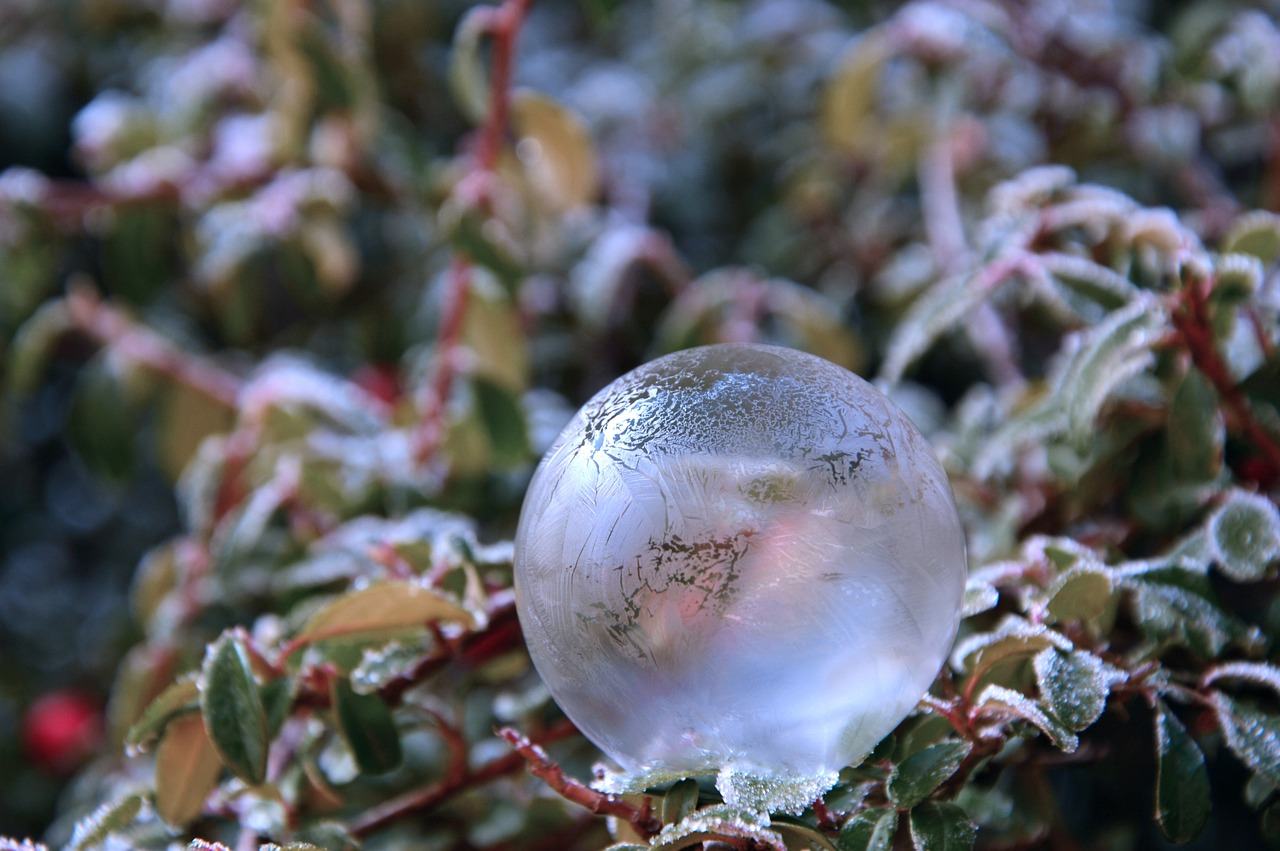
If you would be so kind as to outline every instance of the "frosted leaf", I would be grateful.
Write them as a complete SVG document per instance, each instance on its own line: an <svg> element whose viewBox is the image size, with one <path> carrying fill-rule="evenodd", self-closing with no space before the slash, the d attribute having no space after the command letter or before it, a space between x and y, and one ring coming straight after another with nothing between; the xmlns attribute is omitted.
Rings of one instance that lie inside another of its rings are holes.
<svg viewBox="0 0 1280 851"><path fill-rule="evenodd" d="M644 768L633 771L617 771L599 763L595 768L595 777L591 785L596 790L607 794L626 795L634 795L643 793L650 789L685 779L690 776L691 772L679 769L661 768Z"/></svg>
<svg viewBox="0 0 1280 851"><path fill-rule="evenodd" d="M799 815L818 798L835 786L839 778L835 771L800 777L786 775L782 776L767 775L756 771L742 771L732 768L726 768L717 775L716 785L726 804L732 807L743 807L759 812L778 812Z"/></svg>
<svg viewBox="0 0 1280 851"><path fill-rule="evenodd" d="M1280 786L1280 718L1263 712L1246 703L1232 699L1222 692L1212 691L1209 695L1209 700L1221 726L1227 745L1246 766L1265 777L1273 784Z"/></svg>
<svg viewBox="0 0 1280 851"><path fill-rule="evenodd" d="M755 840L766 847L785 848L785 843L779 835L769 830L770 820L767 814L762 811L746 809L725 804L711 806L696 810L674 825L668 825L652 842L652 846L659 849L688 847L685 843L698 838L712 839L726 837Z"/></svg>
<svg viewBox="0 0 1280 851"><path fill-rule="evenodd" d="M1268 664L1252 662L1228 662L1215 666L1205 673L1201 680L1201 686L1207 686L1222 679L1241 680L1266 687L1280 697L1280 669Z"/></svg>
<svg viewBox="0 0 1280 851"><path fill-rule="evenodd" d="M19 840L0 836L0 851L48 851L47 846L37 843L35 843L28 839Z"/></svg>
<svg viewBox="0 0 1280 851"><path fill-rule="evenodd" d="M958 672L969 672L992 665L997 661L1008 657L1033 655L1053 646L1064 651L1072 651L1073 645L1065 636L1041 624L1034 624L1016 615L1008 615L993 631L974 634L957 643L951 654L951 665Z"/></svg>
<svg viewBox="0 0 1280 851"><path fill-rule="evenodd" d="M1047 202L1054 195L1070 186L1075 181L1076 175L1069 167L1054 165L1027 169L1014 179L996 186L988 195L988 206L994 211L1022 211L1034 208Z"/></svg>
<svg viewBox="0 0 1280 851"><path fill-rule="evenodd" d="M1091 653L1080 651L1065 653L1057 649L1048 649L1035 656L1034 668L1043 703L1073 732L1081 731L1092 725L1102 714L1112 687L1123 682L1127 678L1123 672L1107 664Z"/></svg>
<svg viewBox="0 0 1280 851"><path fill-rule="evenodd" d="M1208 540L1214 559L1223 573L1237 582L1257 581L1265 576L1269 564L1280 557L1280 515L1274 503L1265 497L1239 490L1233 490L1226 501L1211 517L1207 525Z"/></svg>
<svg viewBox="0 0 1280 851"><path fill-rule="evenodd" d="M556 700L582 731L630 772L667 772L676 777L725 769L801 779L830 773L864 755L914 707L940 668L957 628L966 570L963 534L947 480L929 445L896 406L858 377L817 357L776 347L735 343L687 350L647 364L604 389L578 413L546 456L531 483L515 541L517 606L532 658Z"/></svg>
<svg viewBox="0 0 1280 851"><path fill-rule="evenodd" d="M350 674L351 687L358 694L371 694L399 677L406 675L425 656L435 649L435 639L429 634L411 640L391 642L385 645L364 649L360 661Z"/></svg>
<svg viewBox="0 0 1280 851"><path fill-rule="evenodd" d="M962 616L967 618L996 607L999 599L999 592L993 585L983 580L970 578L967 582L963 599Z"/></svg>
<svg viewBox="0 0 1280 851"><path fill-rule="evenodd" d="M1004 715L1028 721L1046 734L1055 746L1068 753L1075 752L1079 743L1078 738L1057 719L1044 711L1040 706L1025 695L1016 690L993 684L987 686L977 699L978 708L986 714Z"/></svg>

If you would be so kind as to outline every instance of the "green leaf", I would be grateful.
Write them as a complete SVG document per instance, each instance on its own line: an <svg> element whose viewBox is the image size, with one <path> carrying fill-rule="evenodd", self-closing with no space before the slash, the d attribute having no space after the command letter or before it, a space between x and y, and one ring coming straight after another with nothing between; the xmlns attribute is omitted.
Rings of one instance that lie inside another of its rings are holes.
<svg viewBox="0 0 1280 851"><path fill-rule="evenodd" d="M471 385L479 416L488 434L494 465L500 467L517 466L526 462L531 454L524 414L517 396L512 391L493 382L480 378L473 378Z"/></svg>
<svg viewBox="0 0 1280 851"><path fill-rule="evenodd" d="M253 676L249 659L240 641L225 635L212 644L206 655L202 671L201 706L206 729L224 764L250 786L261 784L265 780L268 745L266 715L261 695Z"/></svg>
<svg viewBox="0 0 1280 851"><path fill-rule="evenodd" d="M1277 787L1264 776L1254 773L1250 777L1245 786L1243 798L1246 805L1252 809L1257 810L1263 807L1277 791Z"/></svg>
<svg viewBox="0 0 1280 851"><path fill-rule="evenodd" d="M1264 663L1242 662L1229 662L1214 665L1201 676L1201 686L1204 687L1222 680L1242 680L1268 688L1278 697L1280 697L1280 668Z"/></svg>
<svg viewBox="0 0 1280 851"><path fill-rule="evenodd" d="M662 819L664 823L672 824L680 821L697 808L699 792L699 788L697 782L691 778L687 778L674 784L663 797L662 808Z"/></svg>
<svg viewBox="0 0 1280 851"><path fill-rule="evenodd" d="M1223 574L1238 582L1256 581L1264 577L1270 564L1280 557L1280 512L1270 500L1263 496L1240 490L1232 490L1225 503L1208 519L1207 530L1214 558Z"/></svg>
<svg viewBox="0 0 1280 851"><path fill-rule="evenodd" d="M172 275L176 255L175 246L179 245L177 221L170 207L146 205L116 210L112 220L114 225L104 240L102 256L105 281L109 281L114 295L121 296L136 305L143 305L151 301Z"/></svg>
<svg viewBox="0 0 1280 851"><path fill-rule="evenodd" d="M1105 612L1112 593L1112 583L1109 573L1099 565L1087 564L1075 567L1057 577L1050 588L1047 609L1049 615L1056 621L1083 621L1098 617Z"/></svg>
<svg viewBox="0 0 1280 851"><path fill-rule="evenodd" d="M173 481L178 479L205 439L212 435L229 431L235 420L234 412L223 402L204 392L176 382L168 387L159 406L156 428L156 450L162 467Z"/></svg>
<svg viewBox="0 0 1280 851"><path fill-rule="evenodd" d="M679 851L701 846L705 842L719 840L737 840L734 844L756 843L765 847L786 847L780 835L768 829L768 818L752 811L725 805L716 805L694 811L678 823L666 826L650 845L657 851Z"/></svg>
<svg viewBox="0 0 1280 851"><path fill-rule="evenodd" d="M177 715L200 709L200 693L198 684L194 676L177 681L163 691L149 704L139 720L129 729L124 740L126 748L143 748L161 733L168 722Z"/></svg>
<svg viewBox="0 0 1280 851"><path fill-rule="evenodd" d="M41 305L19 328L12 341L6 354L7 365L6 376L10 388L18 393L30 393L37 389L44 377L46 366L58 343L75 326L65 300L54 300Z"/></svg>
<svg viewBox="0 0 1280 851"><path fill-rule="evenodd" d="M1213 289L1210 295L1210 309L1215 320L1232 323L1237 308L1257 293L1265 274L1264 265L1256 256L1240 253L1219 255L1215 264L1215 277Z"/></svg>
<svg viewBox="0 0 1280 851"><path fill-rule="evenodd" d="M1055 370L1054 401L1067 410L1068 430L1076 446L1086 446L1096 438L1095 425L1097 417L1103 406L1126 381L1152 364L1154 359L1151 350L1166 322L1166 308L1154 296L1144 293L1125 307L1108 314L1101 322L1079 335L1076 347Z"/></svg>
<svg viewBox="0 0 1280 851"><path fill-rule="evenodd" d="M309 26L302 27L296 36L296 44L301 54L308 59L310 76L316 87L318 112L352 111L359 97L359 83L332 45L318 22L311 21Z"/></svg>
<svg viewBox="0 0 1280 851"><path fill-rule="evenodd" d="M456 27L449 59L448 79L455 101L464 115L476 125L482 123L489 110L489 92L480 45L481 40L487 32L495 9L491 6L479 6L469 10Z"/></svg>
<svg viewBox="0 0 1280 851"><path fill-rule="evenodd" d="M955 773L973 748L972 744L965 741L945 741L927 747L910 756L894 768L887 781L886 790L891 802L900 809L910 809L918 804Z"/></svg>
<svg viewBox="0 0 1280 851"><path fill-rule="evenodd" d="M411 640L394 641L387 644L365 648L362 652L360 663L349 673L353 689L360 693L369 694L377 691L390 682L409 673L421 659L437 649L436 639L428 632Z"/></svg>
<svg viewBox="0 0 1280 851"><path fill-rule="evenodd" d="M976 839L976 829L961 807L952 803L937 803L929 802L911 811L910 816L911 835L915 851L971 851Z"/></svg>
<svg viewBox="0 0 1280 851"><path fill-rule="evenodd" d="M799 814L805 811L815 800L837 784L839 778L837 772L791 775L725 767L716 776L716 786L726 805L755 812Z"/></svg>
<svg viewBox="0 0 1280 851"><path fill-rule="evenodd" d="M1085 257L1065 254L1058 252L1046 252L1040 256L1040 261L1053 278L1070 291L1108 309L1121 307L1137 295L1138 289L1124 276Z"/></svg>
<svg viewBox="0 0 1280 851"><path fill-rule="evenodd" d="M480 210L455 206L442 218L448 226L447 231L451 245L475 263L492 273L508 292L514 291L524 275L524 266L516 251L516 246L504 239L501 232L485 225L491 221Z"/></svg>
<svg viewBox="0 0 1280 851"><path fill-rule="evenodd" d="M1263 712L1248 704L1231 698L1219 691L1212 691L1209 698L1225 737L1228 746L1247 767L1263 776L1275 786L1280 787L1280 717Z"/></svg>
<svg viewBox="0 0 1280 851"><path fill-rule="evenodd" d="M782 837L787 849L804 849L804 851L838 851L837 847L824 835L815 828L800 822L785 821L778 818L771 819L770 829Z"/></svg>
<svg viewBox="0 0 1280 851"><path fill-rule="evenodd" d="M1209 779L1202 752L1184 727L1163 702L1158 700L1155 709L1155 731L1157 756L1156 817L1164 834L1173 842L1184 843L1198 836L1207 822L1210 809Z"/></svg>
<svg viewBox="0 0 1280 851"><path fill-rule="evenodd" d="M993 292L1012 279L1012 275L996 274L990 266L980 266L970 274L953 276L937 283L913 303L896 327L888 345L880 373L880 380L890 385L898 382L912 365L969 313L990 298Z"/></svg>
<svg viewBox="0 0 1280 851"><path fill-rule="evenodd" d="M287 677L281 677L264 684L260 690L266 718L268 740L273 739L280 732L292 706L294 681Z"/></svg>
<svg viewBox="0 0 1280 851"><path fill-rule="evenodd" d="M432 621L458 622L471 626L475 621L469 612L437 591L411 582L400 581L375 584L336 598L313 615L296 637L297 641L317 641L335 638L345 639L391 637L408 630L425 628Z"/></svg>
<svg viewBox="0 0 1280 851"><path fill-rule="evenodd" d="M1034 655L1049 647L1071 648L1071 642L1059 633L1042 625L1031 623L1021 617L1009 616L992 632L978 633L958 642L952 656L953 663L958 669L970 671L988 670L998 662Z"/></svg>
<svg viewBox="0 0 1280 851"><path fill-rule="evenodd" d="M102 845L110 835L119 831L133 823L141 811L143 800L141 795L133 794L104 804L76 824L71 840L66 847L66 851L84 851Z"/></svg>
<svg viewBox="0 0 1280 851"><path fill-rule="evenodd" d="M1020 692L997 685L989 685L983 691L976 702L979 709L989 714L993 712L997 714L1028 721L1047 735L1055 746L1068 753L1075 751L1079 743L1076 735L1060 721L1046 712L1033 700Z"/></svg>
<svg viewBox="0 0 1280 851"><path fill-rule="evenodd" d="M1134 617L1148 638L1158 642L1185 646L1198 655L1207 658L1217 657L1228 645L1255 646L1260 640L1257 631L1248 627L1217 605L1211 597L1212 592L1206 578L1197 572L1178 568L1166 568L1146 571L1127 579L1124 584L1133 590Z"/></svg>
<svg viewBox="0 0 1280 851"><path fill-rule="evenodd" d="M1189 369L1170 402L1166 455L1177 478L1182 481L1202 482L1214 479L1221 472L1225 439L1225 421L1219 406L1218 396L1212 385L1198 369Z"/></svg>
<svg viewBox="0 0 1280 851"><path fill-rule="evenodd" d="M1224 253L1244 253L1256 257L1265 264L1269 264L1280 258L1280 217L1270 212L1260 210L1247 213L1239 217L1223 239L1221 247Z"/></svg>
<svg viewBox="0 0 1280 851"><path fill-rule="evenodd" d="M1056 649L1042 651L1034 660L1035 673L1043 704L1070 730L1077 732L1091 726L1103 713L1112 683L1124 678L1119 672L1108 668L1099 658L1086 651L1064 652Z"/></svg>
<svg viewBox="0 0 1280 851"><path fill-rule="evenodd" d="M962 604L962 618L968 618L994 608L999 600L999 593L995 586L979 579L970 578L966 583Z"/></svg>
<svg viewBox="0 0 1280 851"><path fill-rule="evenodd" d="M399 734L391 710L377 694L366 695L355 692L346 677L336 677L332 679L331 695L340 730L362 772L366 774L382 774L394 770L403 762L403 753Z"/></svg>
<svg viewBox="0 0 1280 851"><path fill-rule="evenodd" d="M82 371L77 381L67 421L68 436L72 445L90 470L111 480L120 481L128 478L133 472L135 460L135 438L138 426L137 416L122 375L105 358L99 357Z"/></svg>
<svg viewBox="0 0 1280 851"><path fill-rule="evenodd" d="M199 818L203 811L205 801L218 782L223 766L218 753L207 733L202 717L196 713L179 717L166 728L157 748L154 771L155 807L158 814L169 825L183 827Z"/></svg>
<svg viewBox="0 0 1280 851"><path fill-rule="evenodd" d="M1260 825L1264 839L1268 842L1270 848L1280 847L1280 801L1267 807L1263 812Z"/></svg>
<svg viewBox="0 0 1280 851"><path fill-rule="evenodd" d="M890 851L898 820L896 811L888 808L875 808L861 811L844 826L836 842L839 851Z"/></svg>

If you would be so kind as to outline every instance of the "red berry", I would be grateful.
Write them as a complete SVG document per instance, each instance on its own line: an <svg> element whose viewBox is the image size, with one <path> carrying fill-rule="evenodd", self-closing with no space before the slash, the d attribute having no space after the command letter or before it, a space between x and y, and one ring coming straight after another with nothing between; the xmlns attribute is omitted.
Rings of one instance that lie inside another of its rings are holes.
<svg viewBox="0 0 1280 851"><path fill-rule="evenodd" d="M28 759L38 767L52 774L68 774L80 766L100 744L103 734L103 721L97 702L83 693L71 690L58 690L43 695L30 706L25 715L23 729L23 743Z"/></svg>

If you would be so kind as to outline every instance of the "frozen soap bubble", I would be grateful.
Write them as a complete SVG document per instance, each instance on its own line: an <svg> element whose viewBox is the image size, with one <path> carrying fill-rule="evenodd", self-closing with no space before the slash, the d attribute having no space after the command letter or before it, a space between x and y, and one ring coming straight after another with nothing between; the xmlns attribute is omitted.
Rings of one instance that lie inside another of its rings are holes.
<svg viewBox="0 0 1280 851"><path fill-rule="evenodd" d="M678 352L639 367L595 395L570 422L537 469L526 499L516 538L515 583L519 614L533 661L558 703L583 733L629 771L697 774L718 771L801 778L826 775L863 756L910 712L935 679L956 633L966 571L964 537L947 479L927 442L895 404L857 376L816 356L768 345L724 344Z"/></svg>

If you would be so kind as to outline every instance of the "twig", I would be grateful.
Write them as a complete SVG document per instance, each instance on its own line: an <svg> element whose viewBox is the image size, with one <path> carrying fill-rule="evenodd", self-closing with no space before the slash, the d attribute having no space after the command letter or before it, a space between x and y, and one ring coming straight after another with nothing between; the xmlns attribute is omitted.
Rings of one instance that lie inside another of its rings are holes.
<svg viewBox="0 0 1280 851"><path fill-rule="evenodd" d="M489 624L485 630L468 634L456 642L441 642L436 651L420 659L411 670L385 683L377 692L386 703L394 704L402 700L404 693L433 674L445 667L460 655L468 658L473 663L491 658L499 652L519 646L521 639L514 603L508 602L489 613Z"/></svg>
<svg viewBox="0 0 1280 851"><path fill-rule="evenodd" d="M481 128L471 172L460 181L456 191L472 188L478 206L485 211L490 206L492 187L508 126L511 81L517 37L532 0L507 0L485 20L492 40L492 71L490 81L489 111ZM437 343L437 359L433 377L424 394L421 424L415 436L414 457L419 464L424 464L434 456L444 439L448 403L458 368L457 356L471 283L472 259L459 251L450 266Z"/></svg>
<svg viewBox="0 0 1280 851"><path fill-rule="evenodd" d="M813 802L812 806L817 822L817 830L827 833L834 833L840 831L840 820L830 809L826 804L824 799L820 796Z"/></svg>
<svg viewBox="0 0 1280 851"><path fill-rule="evenodd" d="M917 170L917 177L921 199L924 229L936 263L944 276L951 274L970 252L964 232L955 177L953 150L953 141L950 133L939 131L922 153Z"/></svg>
<svg viewBox="0 0 1280 851"><path fill-rule="evenodd" d="M89 284L82 282L74 282L69 285L66 301L71 318L79 330L103 346L144 367L202 393L229 408L236 408L241 386L239 378L208 361L179 349L155 332L130 319L121 311L105 303Z"/></svg>
<svg viewBox="0 0 1280 851"><path fill-rule="evenodd" d="M525 764L525 759L516 751L489 762L477 769L457 776L451 775L423 789L411 791L368 810L354 818L348 825L349 832L356 838L362 838L388 825L414 814L432 809L468 790L517 771ZM576 728L566 720L547 730L537 738L540 745L561 740L577 734Z"/></svg>
<svg viewBox="0 0 1280 851"><path fill-rule="evenodd" d="M1208 293L1212 287L1212 280L1198 281L1193 279L1179 293L1170 318L1195 366L1212 384L1221 399L1228 417L1228 426L1252 443L1274 471L1280 471L1280 439L1270 433L1255 416L1244 394L1236 383L1218 351L1214 338L1211 319L1208 312Z"/></svg>
<svg viewBox="0 0 1280 851"><path fill-rule="evenodd" d="M600 792L566 775L561 767L547 756L543 749L515 730L509 727L499 730L499 735L510 744L529 764L530 771L545 782L562 797L597 814L613 816L628 822L646 837L655 836L662 828L662 822L653 812L650 798L645 797L642 805L638 807L617 795Z"/></svg>

